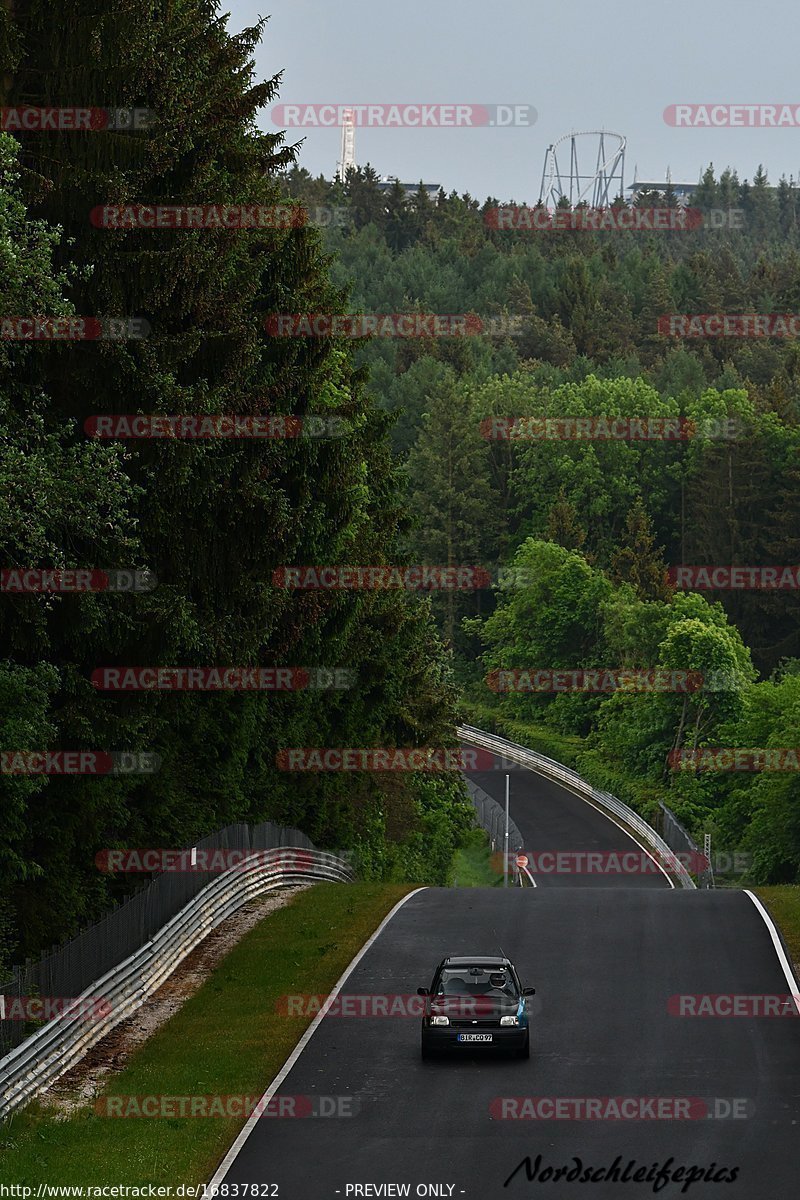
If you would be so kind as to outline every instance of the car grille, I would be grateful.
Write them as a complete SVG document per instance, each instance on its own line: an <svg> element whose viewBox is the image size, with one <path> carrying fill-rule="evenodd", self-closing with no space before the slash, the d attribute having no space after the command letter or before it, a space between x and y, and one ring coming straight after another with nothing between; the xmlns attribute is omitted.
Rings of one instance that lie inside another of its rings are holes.
<svg viewBox="0 0 800 1200"><path fill-rule="evenodd" d="M461 1029L473 1029L475 1030L500 1027L500 1021L499 1017L485 1018L451 1019L450 1024L450 1028Z"/></svg>

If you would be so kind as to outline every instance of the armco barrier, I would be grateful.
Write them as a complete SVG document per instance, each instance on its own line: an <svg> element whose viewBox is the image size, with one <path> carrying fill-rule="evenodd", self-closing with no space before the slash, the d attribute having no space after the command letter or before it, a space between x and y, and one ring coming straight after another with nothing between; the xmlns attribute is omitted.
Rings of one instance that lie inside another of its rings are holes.
<svg viewBox="0 0 800 1200"><path fill-rule="evenodd" d="M53 1019L0 1060L0 1120L5 1118L42 1091L73 1066L116 1025L132 1015L167 979L186 956L219 924L248 901L272 889L296 883L329 880L349 883L354 876L348 864L337 856L312 849L283 847L250 855L241 864L225 872L203 889L143 947L94 983L78 999L107 1002L108 1014L87 1020L64 1014Z"/></svg>
<svg viewBox="0 0 800 1200"><path fill-rule="evenodd" d="M621 801L609 793L595 788L573 770L553 760L519 745L469 726L461 726L457 731L460 740L495 753L561 784L598 807L618 817L637 834L639 838L658 854L660 860L670 873L675 876L686 890L697 888L689 873L660 835L635 812Z"/></svg>

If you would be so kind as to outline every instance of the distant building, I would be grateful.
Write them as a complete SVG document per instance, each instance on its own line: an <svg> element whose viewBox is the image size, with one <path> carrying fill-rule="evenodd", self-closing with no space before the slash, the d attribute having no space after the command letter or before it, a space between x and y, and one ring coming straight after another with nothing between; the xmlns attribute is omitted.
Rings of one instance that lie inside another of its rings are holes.
<svg viewBox="0 0 800 1200"><path fill-rule="evenodd" d="M414 196L419 191L420 185L430 198L434 199L438 194L441 189L441 185L437 183L400 183L405 195L406 199ZM383 192L389 192L400 182L397 177L385 176L378 181L376 185L379 190Z"/></svg>
<svg viewBox="0 0 800 1200"><path fill-rule="evenodd" d="M643 192L657 192L662 193L666 191L667 187L671 188L678 201L689 201L700 184L696 183L681 183L667 180L654 182L637 181L627 187L627 191L632 194L630 198L634 200Z"/></svg>
<svg viewBox="0 0 800 1200"><path fill-rule="evenodd" d="M345 181L349 171L356 169L355 152L355 131L354 114L352 109L346 109L343 115L342 134L340 156L337 166L337 175L341 181Z"/></svg>
<svg viewBox="0 0 800 1200"><path fill-rule="evenodd" d="M658 192L663 193L670 184L666 181L660 182L651 182L637 181L625 190L631 193L630 200L635 200L641 192ZM685 204L690 201L700 184L679 183L671 182L672 190L680 204ZM792 191L797 191L800 186L799 182L790 177L788 184ZM767 185L766 192L776 194L779 188L775 185Z"/></svg>

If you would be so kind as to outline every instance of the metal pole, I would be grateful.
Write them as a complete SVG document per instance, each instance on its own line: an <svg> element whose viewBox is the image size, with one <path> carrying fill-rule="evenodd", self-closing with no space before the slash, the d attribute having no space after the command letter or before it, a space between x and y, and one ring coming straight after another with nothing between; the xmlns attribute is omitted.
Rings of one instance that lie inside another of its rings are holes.
<svg viewBox="0 0 800 1200"><path fill-rule="evenodd" d="M707 832L704 836L704 856L707 865L705 869L706 887L715 887L713 872L713 868L711 864L711 835Z"/></svg>
<svg viewBox="0 0 800 1200"><path fill-rule="evenodd" d="M504 858L504 887L508 887L508 862L509 840L509 811L510 789L510 775L506 773L505 810Z"/></svg>

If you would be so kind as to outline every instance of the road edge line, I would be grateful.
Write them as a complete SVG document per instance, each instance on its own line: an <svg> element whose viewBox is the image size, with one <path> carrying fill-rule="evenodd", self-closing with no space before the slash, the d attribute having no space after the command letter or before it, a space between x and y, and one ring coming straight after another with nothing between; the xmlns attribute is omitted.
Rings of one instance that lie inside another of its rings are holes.
<svg viewBox="0 0 800 1200"><path fill-rule="evenodd" d="M751 899L765 922L782 968L799 1015L800 1015L800 986L794 976L791 964L783 944L778 930L770 914L758 897L748 889L743 889L745 894Z"/></svg>
<svg viewBox="0 0 800 1200"><path fill-rule="evenodd" d="M675 883L664 867L647 848L634 835L627 827L623 825L607 810L603 808L588 797L577 791L565 781L556 779L530 764L514 760L512 755L506 756L513 761L516 765L562 788L587 804L607 819L631 839L654 863L665 877L671 889L675 890ZM480 747L476 740L473 744L491 753L496 757L499 752L489 747ZM511 743L500 735L490 735L488 737L495 737L501 741L505 741L513 748L515 744ZM462 737L461 741L470 741Z"/></svg>
<svg viewBox="0 0 800 1200"><path fill-rule="evenodd" d="M566 782L554 779L550 776L538 771L528 764L518 763L516 765L528 770L539 778L544 779L562 788L591 807L631 839L654 863L665 877L671 889L675 891L675 885L672 879L664 867L646 847L624 826L610 813L587 797L576 791Z"/></svg>
<svg viewBox="0 0 800 1200"><path fill-rule="evenodd" d="M675 883L665 868L648 848L625 826L610 813L587 797L576 791L563 782L534 771L540 778L544 778L564 788L602 815L633 841L659 869L666 879L671 889L675 890Z"/></svg>
<svg viewBox="0 0 800 1200"><path fill-rule="evenodd" d="M223 1181L257 1122L271 1099L289 1073L333 1003L348 978L365 954L397 912L407 901L428 888L423 886L408 893L397 902L353 958L337 981L319 1012L306 1030L277 1075L268 1086L255 1109L220 1163L213 1176L206 1186L206 1192L218 1186Z"/></svg>

